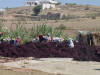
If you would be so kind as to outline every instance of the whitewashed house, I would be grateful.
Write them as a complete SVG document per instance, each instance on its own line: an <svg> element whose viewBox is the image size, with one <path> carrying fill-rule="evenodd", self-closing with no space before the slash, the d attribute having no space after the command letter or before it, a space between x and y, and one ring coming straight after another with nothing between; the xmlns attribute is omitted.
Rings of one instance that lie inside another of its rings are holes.
<svg viewBox="0 0 100 75"><path fill-rule="evenodd" d="M56 3L57 5L57 0L40 0L40 2L42 5L42 9L46 9L55 8Z"/></svg>
<svg viewBox="0 0 100 75"><path fill-rule="evenodd" d="M1 12L4 12L6 10L4 9L0 9Z"/></svg>
<svg viewBox="0 0 100 75"><path fill-rule="evenodd" d="M42 5L42 9L44 10L45 9L55 8L55 5L58 3L57 0L28 0L25 2L25 6L29 6Z"/></svg>

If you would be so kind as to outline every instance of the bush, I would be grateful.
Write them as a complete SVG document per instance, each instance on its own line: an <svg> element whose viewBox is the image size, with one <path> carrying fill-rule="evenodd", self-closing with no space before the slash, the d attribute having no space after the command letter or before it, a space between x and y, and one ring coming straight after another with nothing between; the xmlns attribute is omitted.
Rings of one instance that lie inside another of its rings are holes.
<svg viewBox="0 0 100 75"><path fill-rule="evenodd" d="M87 6L86 4L85 10L89 10L90 9L88 4Z"/></svg>
<svg viewBox="0 0 100 75"><path fill-rule="evenodd" d="M38 6L36 6L33 10L36 16L39 14L42 8L42 6L40 5Z"/></svg>
<svg viewBox="0 0 100 75"><path fill-rule="evenodd" d="M18 11L17 14L23 14L23 11Z"/></svg>
<svg viewBox="0 0 100 75"><path fill-rule="evenodd" d="M63 15L62 18L63 20L66 19L66 15Z"/></svg>
<svg viewBox="0 0 100 75"><path fill-rule="evenodd" d="M65 5L72 7L78 4L74 3L65 3Z"/></svg>
<svg viewBox="0 0 100 75"><path fill-rule="evenodd" d="M96 16L94 14L92 17L91 15L91 19L96 19Z"/></svg>
<svg viewBox="0 0 100 75"><path fill-rule="evenodd" d="M77 16L68 14L67 16L65 15L62 16L63 21L65 19L66 20L73 19L80 18L80 16Z"/></svg>
<svg viewBox="0 0 100 75"><path fill-rule="evenodd" d="M96 17L96 14L87 14L86 16L87 18L96 19L97 15Z"/></svg>
<svg viewBox="0 0 100 75"><path fill-rule="evenodd" d="M65 30L66 28L66 26L62 24L58 26L57 29L61 30Z"/></svg>

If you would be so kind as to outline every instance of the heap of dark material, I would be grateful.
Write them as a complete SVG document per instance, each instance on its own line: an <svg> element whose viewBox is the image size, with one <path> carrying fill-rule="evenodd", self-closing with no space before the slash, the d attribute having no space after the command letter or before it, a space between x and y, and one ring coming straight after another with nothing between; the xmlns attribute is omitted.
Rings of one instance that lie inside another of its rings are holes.
<svg viewBox="0 0 100 75"><path fill-rule="evenodd" d="M61 43L59 44L51 42L52 43L28 43L20 46L16 46L10 45L6 43L4 43L0 44L0 56L15 58L22 57L28 57L43 58L50 58L48 57L52 58L54 57L67 58L74 58L75 60L84 61L99 61L100 63L100 46L90 46L86 44L80 44L76 43L75 46L75 48L70 48L65 44L67 43Z"/></svg>

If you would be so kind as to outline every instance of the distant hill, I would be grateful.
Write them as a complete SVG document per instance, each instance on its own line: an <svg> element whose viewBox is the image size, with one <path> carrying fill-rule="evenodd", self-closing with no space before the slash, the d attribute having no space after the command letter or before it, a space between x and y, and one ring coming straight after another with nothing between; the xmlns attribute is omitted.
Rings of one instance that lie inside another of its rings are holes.
<svg viewBox="0 0 100 75"><path fill-rule="evenodd" d="M69 15L83 16L87 14L91 14L98 13L100 12L100 7L94 6L80 5L73 5L69 4L67 5L58 5L57 4L56 9L54 9L42 10L40 14L45 14L49 12L56 13L60 13L66 15L71 14ZM6 14L4 15L14 15L18 14L23 15L29 15L33 14L33 13L32 9L35 7L18 7L16 8L7 8L5 12ZM88 8L88 9L87 10L87 8Z"/></svg>

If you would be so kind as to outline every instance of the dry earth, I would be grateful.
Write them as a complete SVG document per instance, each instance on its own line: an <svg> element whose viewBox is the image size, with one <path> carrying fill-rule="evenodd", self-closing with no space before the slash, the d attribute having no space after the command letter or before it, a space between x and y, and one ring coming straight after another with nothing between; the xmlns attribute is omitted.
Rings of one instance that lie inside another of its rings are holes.
<svg viewBox="0 0 100 75"><path fill-rule="evenodd" d="M66 75L99 75L100 73L100 62L91 62L93 61L89 62L83 62L79 61L81 62L75 61L74 61L70 58L41 58L43 59L33 60L29 60L25 59L23 60L19 60L12 62L3 63L2 65L9 67L17 68L24 69L22 68L27 69L39 70L41 71L54 74L59 74L63 75L61 74Z"/></svg>
<svg viewBox="0 0 100 75"><path fill-rule="evenodd" d="M56 75L54 74L45 72L37 70L25 68L19 68L8 66L3 65L3 63L12 62L20 60L18 58L17 60L6 58L8 59L3 58L2 60L0 57L0 75ZM25 59L24 57L23 59ZM21 59L22 61L22 58Z"/></svg>

